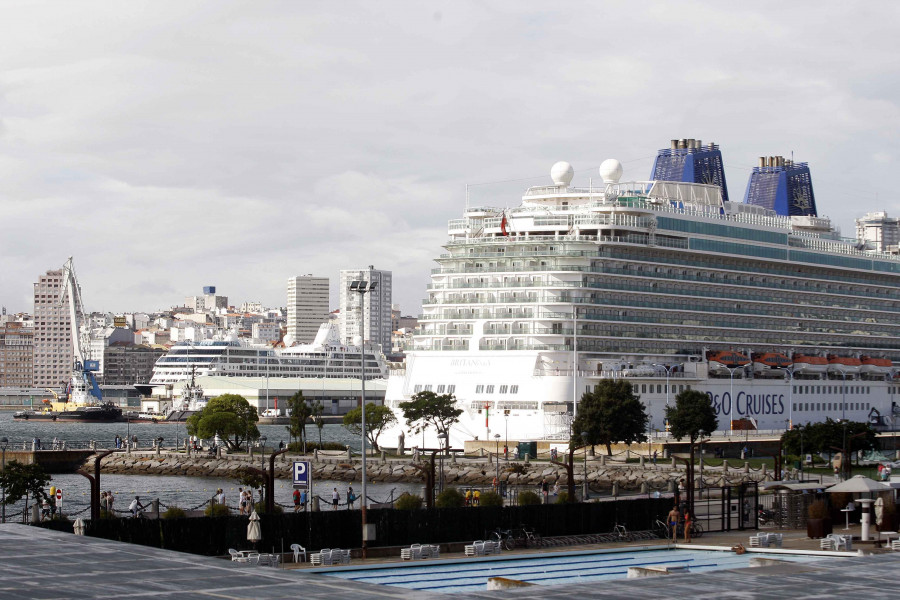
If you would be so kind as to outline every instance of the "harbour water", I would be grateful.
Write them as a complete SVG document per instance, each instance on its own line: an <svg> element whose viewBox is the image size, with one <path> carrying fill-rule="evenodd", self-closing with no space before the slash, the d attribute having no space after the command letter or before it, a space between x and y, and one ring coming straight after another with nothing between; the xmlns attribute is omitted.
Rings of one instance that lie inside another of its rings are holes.
<svg viewBox="0 0 900 600"><path fill-rule="evenodd" d="M12 445L29 444L36 436L45 445L55 438L69 442L87 442L94 440L110 445L115 436L137 436L141 445L162 436L165 447L186 437L185 425L128 424L124 423L98 424L16 421L11 411L2 411L0 415L0 437L7 437ZM115 510L125 510L133 497L138 494L145 505L157 497L164 506L177 506L184 509L192 509L206 502L219 487L226 492L226 503L236 507L238 482L233 479L175 476L127 475L102 475L100 488L112 491L116 496ZM78 474L53 474L51 484L64 490L64 512L70 515L78 513L84 514L89 504L89 481ZM406 491L422 495L422 484L408 483L394 483L384 484L368 483L369 502L386 502ZM348 482L314 481L312 491L322 499L324 510L330 509L333 488L337 488L341 497L341 509L345 508ZM325 425L322 430L322 441L336 442L349 445L358 450L360 446L359 440L340 425ZM285 425L260 425L260 432L267 437L267 445L271 447L281 441L288 442L289 437ZM292 487L289 480L277 480L275 486L275 502L285 506L292 506ZM310 424L307 428L308 440L318 441L318 429ZM22 510L24 502L7 507L7 518ZM351 484L356 495L360 494L359 481Z"/></svg>

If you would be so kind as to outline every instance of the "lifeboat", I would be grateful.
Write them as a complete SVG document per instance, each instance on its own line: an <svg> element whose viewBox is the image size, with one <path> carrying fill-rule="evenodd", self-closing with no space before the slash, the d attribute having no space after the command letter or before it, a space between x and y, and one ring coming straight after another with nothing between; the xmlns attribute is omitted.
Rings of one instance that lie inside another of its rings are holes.
<svg viewBox="0 0 900 600"><path fill-rule="evenodd" d="M873 358L865 355L860 357L861 364L859 368L859 373L872 374L885 374L889 373L893 365L889 359L883 358Z"/></svg>
<svg viewBox="0 0 900 600"><path fill-rule="evenodd" d="M794 354L793 359L795 373L825 373L828 368L828 361L825 357L810 355L798 354Z"/></svg>
<svg viewBox="0 0 900 600"><path fill-rule="evenodd" d="M790 358L783 354L774 352L767 352L765 353L756 353L752 354L753 368L754 372L761 373L777 369L782 369L789 366L794 363Z"/></svg>
<svg viewBox="0 0 900 600"><path fill-rule="evenodd" d="M707 353L707 359L709 362L709 369L716 371L724 371L728 368L731 369L749 364L750 360L747 356L738 352L730 351L716 351Z"/></svg>
<svg viewBox="0 0 900 600"><path fill-rule="evenodd" d="M862 364L860 359L855 357L835 355L828 355L828 368L829 372L852 374L858 373Z"/></svg>

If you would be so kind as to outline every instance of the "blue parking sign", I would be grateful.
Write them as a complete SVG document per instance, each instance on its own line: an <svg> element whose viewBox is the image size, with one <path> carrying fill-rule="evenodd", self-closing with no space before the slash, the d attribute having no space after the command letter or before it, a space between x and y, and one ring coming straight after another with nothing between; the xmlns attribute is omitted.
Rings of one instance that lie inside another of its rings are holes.
<svg viewBox="0 0 900 600"><path fill-rule="evenodd" d="M309 487L311 478L310 476L311 470L309 461L295 461L293 464L292 474L293 472L293 486L302 486Z"/></svg>

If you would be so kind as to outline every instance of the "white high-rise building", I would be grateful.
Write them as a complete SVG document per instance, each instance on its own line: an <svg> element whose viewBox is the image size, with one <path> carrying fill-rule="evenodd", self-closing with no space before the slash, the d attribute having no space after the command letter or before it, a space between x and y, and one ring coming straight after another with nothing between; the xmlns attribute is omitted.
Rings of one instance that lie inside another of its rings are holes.
<svg viewBox="0 0 900 600"><path fill-rule="evenodd" d="M311 275L302 275L289 278L287 288L287 334L295 344L309 344L313 342L321 324L327 321L330 309L330 300L329 279L325 277L315 277Z"/></svg>
<svg viewBox="0 0 900 600"><path fill-rule="evenodd" d="M900 219L888 217L887 212L869 212L863 217L856 219L857 239L866 242L868 247L882 252L897 252L897 247L900 242Z"/></svg>
<svg viewBox="0 0 900 600"><path fill-rule="evenodd" d="M380 345L382 352L389 353L391 350L392 272L383 270L378 270L370 265L367 269L349 270L340 270L340 307L341 339L351 345L355 337L360 334L360 316L359 293L349 291L350 283L355 280L362 280L376 283L375 289L364 295L365 325L365 341Z"/></svg>
<svg viewBox="0 0 900 600"><path fill-rule="evenodd" d="M71 378L74 356L71 334L68 298L64 297L61 303L60 294L63 284L63 270L48 270L34 285L34 292L33 381L35 387L59 390L65 386Z"/></svg>

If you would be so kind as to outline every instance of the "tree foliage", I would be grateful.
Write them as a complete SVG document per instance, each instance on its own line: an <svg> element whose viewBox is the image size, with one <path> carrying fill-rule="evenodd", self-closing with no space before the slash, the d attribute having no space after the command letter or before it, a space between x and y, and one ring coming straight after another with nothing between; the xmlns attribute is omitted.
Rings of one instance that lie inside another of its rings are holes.
<svg viewBox="0 0 900 600"><path fill-rule="evenodd" d="M289 423L286 427L292 441L297 441L301 442L305 441L306 433L306 424L313 413L313 407L303 396L302 390L298 390L288 401L288 408L290 411Z"/></svg>
<svg viewBox="0 0 900 600"><path fill-rule="evenodd" d="M676 439L680 440L685 437L689 438L691 445L695 443L699 437L709 435L716 430L718 421L710 397L705 393L695 390L684 390L675 397L675 404L666 408L666 416L672 436Z"/></svg>
<svg viewBox="0 0 900 600"><path fill-rule="evenodd" d="M463 410L456 407L456 400L454 394L437 394L431 391L424 391L414 394L409 402L401 402L399 406L403 413L407 425L416 433L420 433L430 427L434 427L439 434L448 434L451 426L456 423Z"/></svg>
<svg viewBox="0 0 900 600"><path fill-rule="evenodd" d="M844 425L839 421L834 420L829 417L825 422L813 423L808 423L785 432L782 436L783 448L787 454L801 455L801 437L802 435L802 452L813 454L824 454L831 455L843 447L844 437ZM846 422L846 436L848 452L865 451L872 450L878 447L876 434L869 424L864 422Z"/></svg>
<svg viewBox="0 0 900 600"><path fill-rule="evenodd" d="M15 460L11 460L0 474L0 483L6 491L6 505L14 504L24 498L30 498L36 501L50 500L44 489L52 479L39 464L25 464Z"/></svg>
<svg viewBox="0 0 900 600"><path fill-rule="evenodd" d="M377 441L383 430L396 423L396 418L390 408L372 403L366 403L366 437L376 452L379 448ZM343 426L349 431L355 435L359 435L362 431L362 425L361 420L362 412L360 408L356 407L347 412L343 418Z"/></svg>
<svg viewBox="0 0 900 600"><path fill-rule="evenodd" d="M211 399L205 408L189 417L186 424L188 434L204 439L214 438L217 434L231 450L236 450L247 440L259 438L259 431L256 424L259 420L256 408L250 405L248 401L242 396L233 394L225 394Z"/></svg>
<svg viewBox="0 0 900 600"><path fill-rule="evenodd" d="M611 445L620 441L627 444L646 441L645 432L647 428L648 416L644 405L634 393L631 383L624 380L602 379L593 391L584 393L578 405L578 414L573 424L574 447L578 447L585 443L593 445L600 444L605 446L608 454L612 455ZM586 442L582 437L582 433L588 433Z"/></svg>

